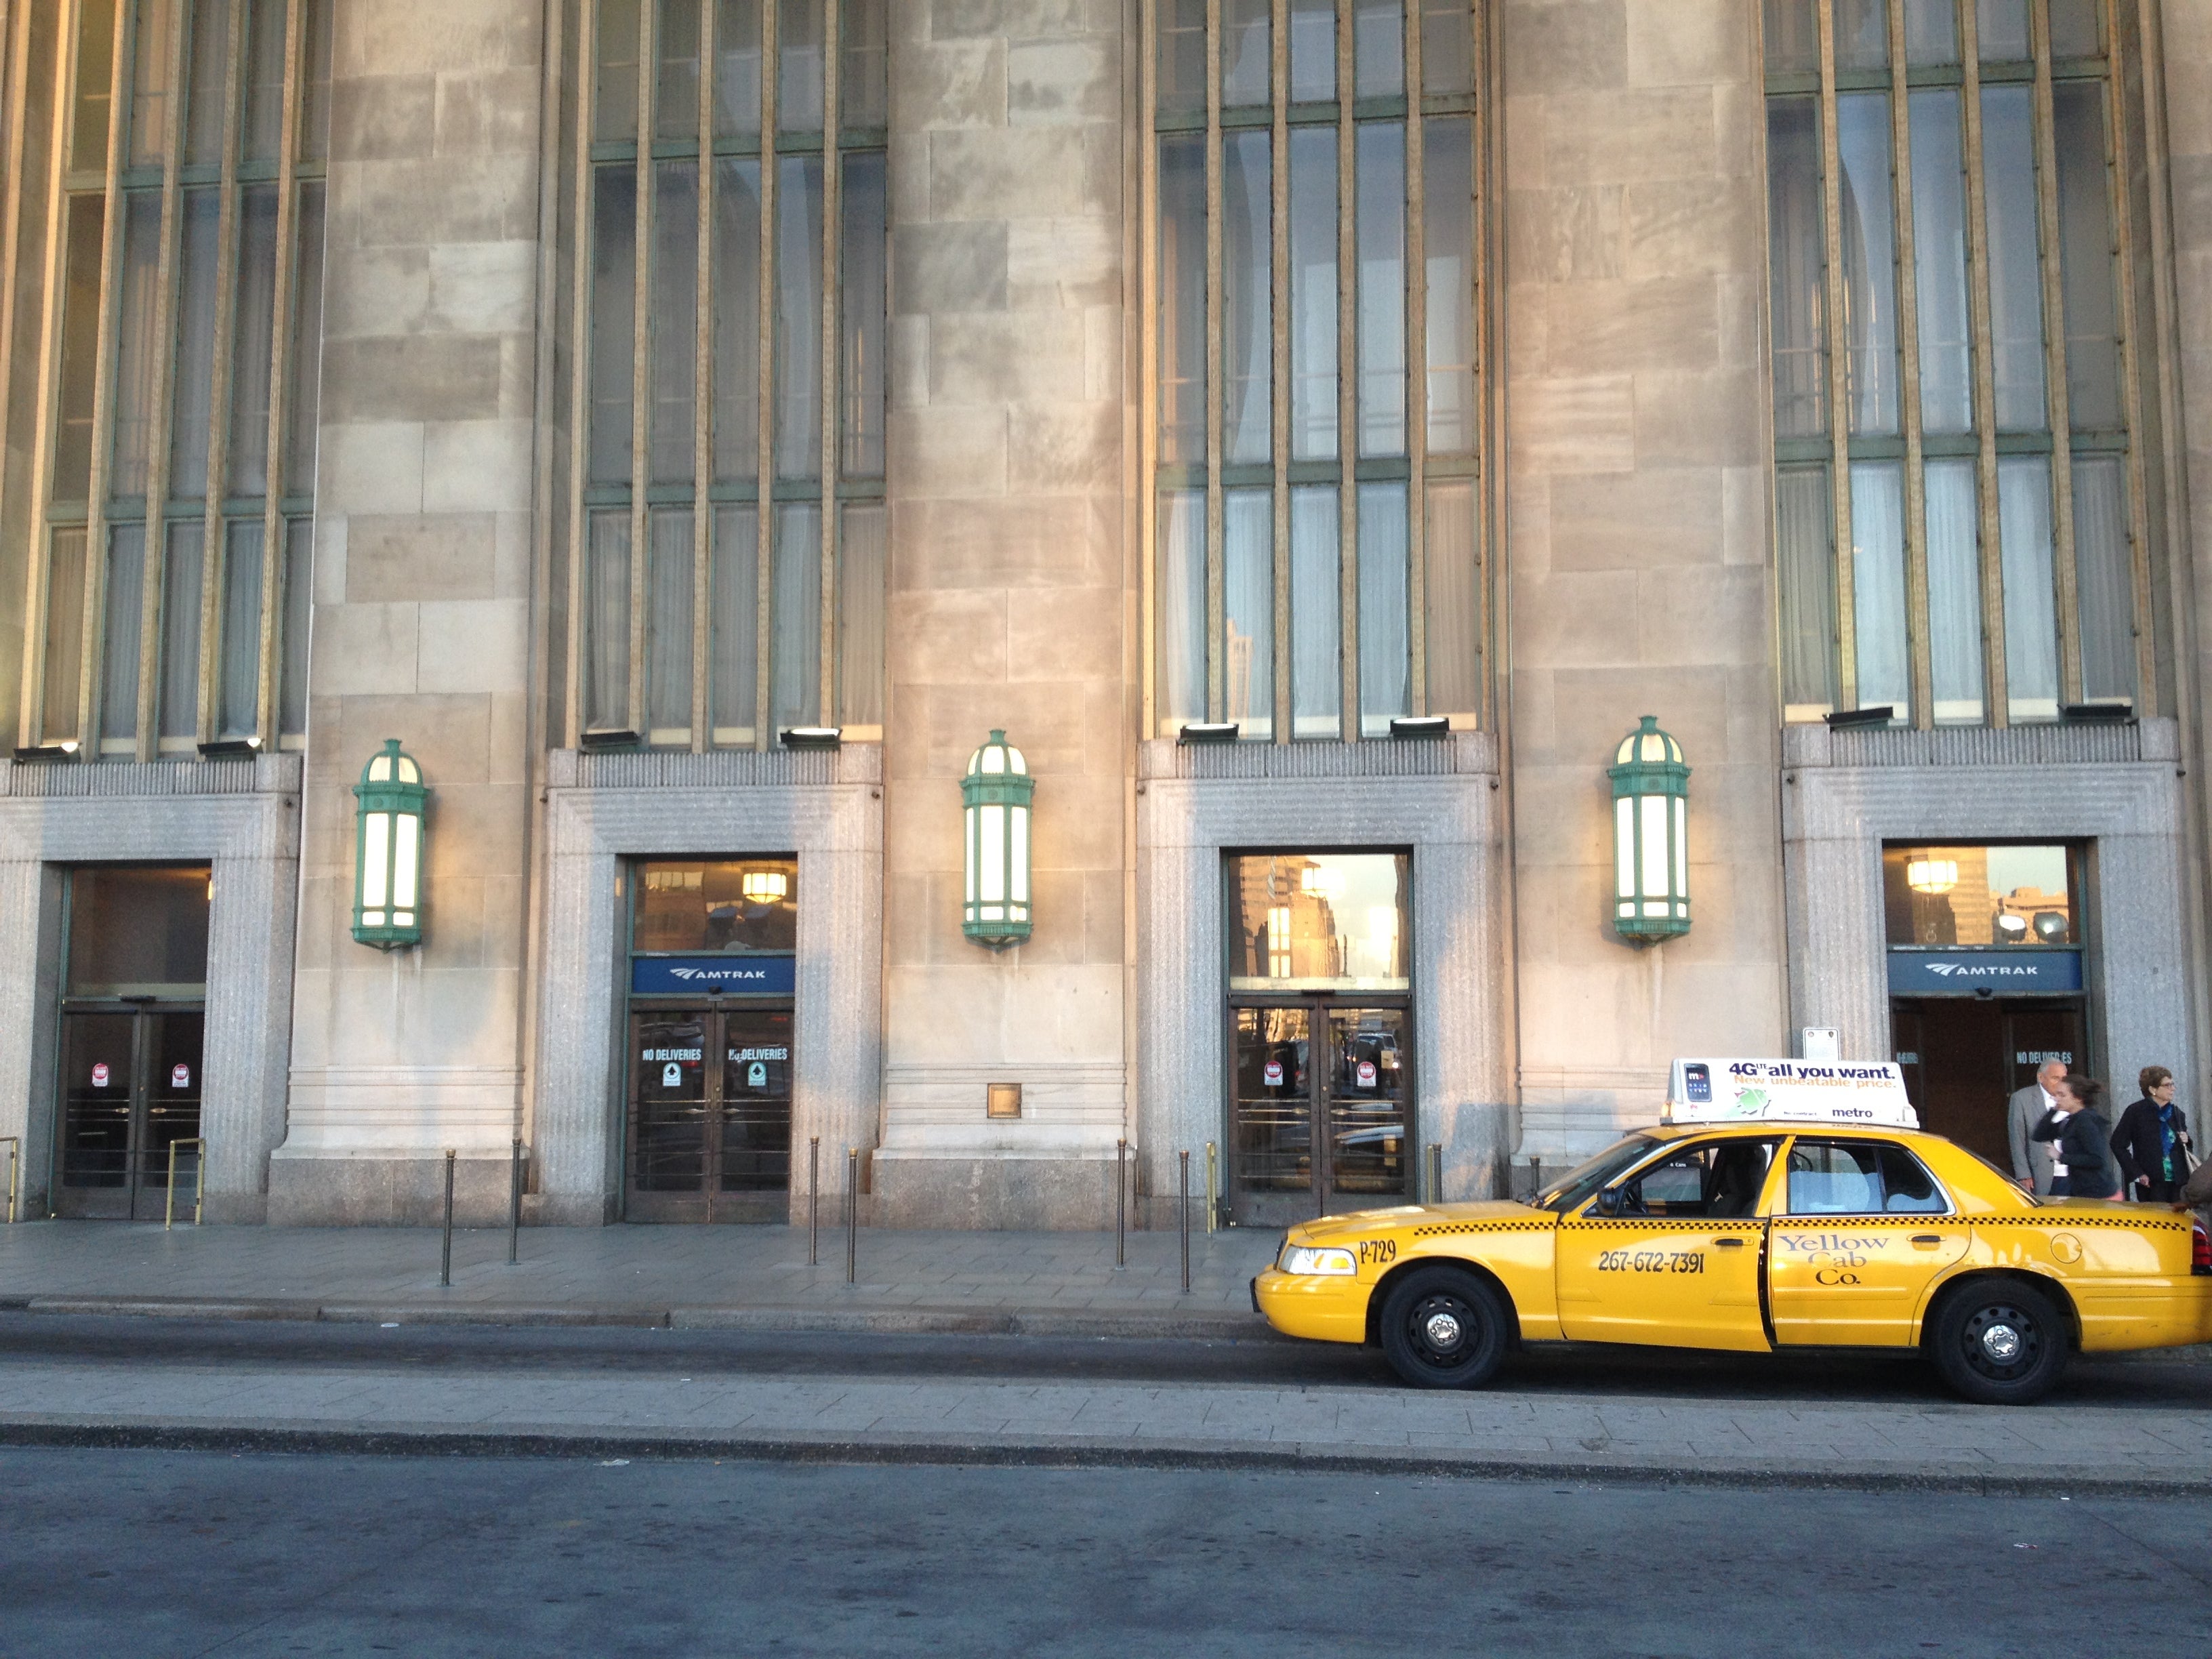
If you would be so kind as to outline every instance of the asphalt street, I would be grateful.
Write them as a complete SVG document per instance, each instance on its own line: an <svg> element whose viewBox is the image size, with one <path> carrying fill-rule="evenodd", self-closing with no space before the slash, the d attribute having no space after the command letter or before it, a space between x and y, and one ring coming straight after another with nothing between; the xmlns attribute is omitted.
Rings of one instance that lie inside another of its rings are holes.
<svg viewBox="0 0 2212 1659"><path fill-rule="evenodd" d="M0 1652L9 1656L561 1655L1342 1655L1432 1653L1610 1656L2196 1656L2212 1651L2212 1503L1678 1490L1294 1474L1152 1470L849 1467L637 1460L422 1459L55 1449L0 1449L9 1522L0 1562Z"/></svg>
<svg viewBox="0 0 2212 1659"><path fill-rule="evenodd" d="M518 1370L570 1374L979 1378L1370 1387L1395 1391L1401 1387L1377 1352L1259 1335L1251 1340L762 1333L606 1327L374 1326L294 1321L191 1321L0 1312L0 1361L38 1359L377 1370L416 1370L458 1375ZM1917 1355L1739 1355L1605 1346L1529 1350L1514 1357L1494 1393L1536 1396L1681 1395L1707 1401L1922 1402L1951 1400ZM2142 1410L2212 1407L2212 1356L2196 1351L2077 1358L2044 1412L2072 1404Z"/></svg>

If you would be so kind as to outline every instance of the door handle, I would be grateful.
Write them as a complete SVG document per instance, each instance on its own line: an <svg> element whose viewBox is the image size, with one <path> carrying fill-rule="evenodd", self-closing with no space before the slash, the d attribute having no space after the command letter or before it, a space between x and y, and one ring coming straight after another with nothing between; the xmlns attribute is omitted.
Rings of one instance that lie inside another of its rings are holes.
<svg viewBox="0 0 2212 1659"><path fill-rule="evenodd" d="M1717 1237L1714 1241L1717 1247L1725 1249L1742 1249L1746 1242L1741 1237Z"/></svg>
<svg viewBox="0 0 2212 1659"><path fill-rule="evenodd" d="M1919 1248L1932 1248L1939 1245L1943 1242L1940 1235L1916 1235L1911 1237L1910 1243Z"/></svg>

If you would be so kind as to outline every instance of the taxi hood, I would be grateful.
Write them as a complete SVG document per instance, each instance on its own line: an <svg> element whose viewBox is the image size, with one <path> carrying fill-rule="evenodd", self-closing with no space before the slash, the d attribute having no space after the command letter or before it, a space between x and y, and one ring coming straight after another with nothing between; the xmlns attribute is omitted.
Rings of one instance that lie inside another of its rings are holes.
<svg viewBox="0 0 2212 1659"><path fill-rule="evenodd" d="M1500 1200L1443 1205L1402 1206L1326 1216L1290 1228L1289 1237L1298 1243L1323 1243L1360 1236L1434 1223L1510 1218L1528 1218L1532 1212L1528 1206L1518 1201Z"/></svg>

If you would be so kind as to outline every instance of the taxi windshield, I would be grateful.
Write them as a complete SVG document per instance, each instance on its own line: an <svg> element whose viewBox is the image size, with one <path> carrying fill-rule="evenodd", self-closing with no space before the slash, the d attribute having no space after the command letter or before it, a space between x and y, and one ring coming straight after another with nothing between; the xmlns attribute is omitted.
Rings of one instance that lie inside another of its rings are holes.
<svg viewBox="0 0 2212 1659"><path fill-rule="evenodd" d="M1534 1207L1563 1212L1574 1206L1660 1145L1656 1137L1639 1133L1614 1144L1532 1195L1528 1201Z"/></svg>

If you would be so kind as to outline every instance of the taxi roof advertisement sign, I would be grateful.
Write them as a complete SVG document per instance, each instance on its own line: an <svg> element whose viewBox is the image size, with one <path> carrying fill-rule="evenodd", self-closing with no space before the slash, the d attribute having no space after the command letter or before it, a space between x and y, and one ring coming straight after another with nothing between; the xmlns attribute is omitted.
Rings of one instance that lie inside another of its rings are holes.
<svg viewBox="0 0 2212 1659"><path fill-rule="evenodd" d="M1676 1060L1673 1066L1664 1117L1673 1124L1767 1120L1917 1127L1917 1119L1906 1094L1899 1068L1895 1064L1718 1059Z"/></svg>

